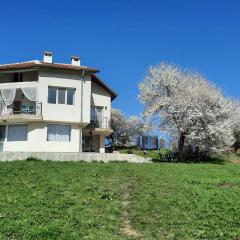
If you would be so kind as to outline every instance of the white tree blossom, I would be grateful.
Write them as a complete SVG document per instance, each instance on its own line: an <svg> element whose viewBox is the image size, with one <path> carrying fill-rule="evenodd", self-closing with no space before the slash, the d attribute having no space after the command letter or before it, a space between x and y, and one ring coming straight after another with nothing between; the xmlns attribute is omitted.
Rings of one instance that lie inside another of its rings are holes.
<svg viewBox="0 0 240 240"><path fill-rule="evenodd" d="M135 138L137 138L143 134L148 132L151 128L151 125L146 121L140 117L136 116L132 116L128 118L123 114L121 110L112 108L111 113L111 128L114 132L108 137L107 138L113 147L114 146L123 146L129 143Z"/></svg>
<svg viewBox="0 0 240 240"><path fill-rule="evenodd" d="M160 129L169 131L173 134L178 135L178 150L181 156L185 145L190 144L199 147L202 152L217 152L232 144L233 140L231 124L229 124L232 108L231 101L225 98L222 94L220 90L213 85L198 73L185 70L175 65L163 63L159 65L150 67L144 81L139 86L140 92L139 96L140 100L145 106L144 116L160 119Z"/></svg>
<svg viewBox="0 0 240 240"><path fill-rule="evenodd" d="M138 116L130 116L130 118L128 120L128 124L130 135L131 137L135 137L137 138L141 136L142 135L149 133L152 129L152 127L151 122L147 121L148 120Z"/></svg>
<svg viewBox="0 0 240 240"><path fill-rule="evenodd" d="M129 125L127 120L123 114L121 110L112 108L111 111L111 129L113 130L112 134L108 137L107 138L113 147L118 146L122 146L127 143L130 139Z"/></svg>

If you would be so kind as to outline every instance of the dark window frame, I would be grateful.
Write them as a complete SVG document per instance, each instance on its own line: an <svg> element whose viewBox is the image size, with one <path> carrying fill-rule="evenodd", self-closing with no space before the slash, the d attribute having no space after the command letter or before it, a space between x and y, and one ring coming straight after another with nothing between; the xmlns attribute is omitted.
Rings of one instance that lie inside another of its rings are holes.
<svg viewBox="0 0 240 240"><path fill-rule="evenodd" d="M70 105L75 105L75 100L76 88L61 87L53 86L48 86L48 98L47 102L50 104ZM64 90L64 94L64 101L59 101L63 99L60 99L63 95L59 95L60 90ZM50 98L50 89L54 89L55 90L55 94ZM54 99L55 97L55 101Z"/></svg>
<svg viewBox="0 0 240 240"><path fill-rule="evenodd" d="M57 104L57 87L55 87L49 86L48 89L48 103L51 104ZM55 90L55 95L51 96L51 99L50 96L50 89ZM55 101L53 100L55 97Z"/></svg>
<svg viewBox="0 0 240 240"><path fill-rule="evenodd" d="M76 89L74 88L67 88L66 91L67 91L66 96L66 104L69 105L74 105L75 103L75 95ZM70 96L70 100L69 98ZM71 94L73 95L70 95Z"/></svg>

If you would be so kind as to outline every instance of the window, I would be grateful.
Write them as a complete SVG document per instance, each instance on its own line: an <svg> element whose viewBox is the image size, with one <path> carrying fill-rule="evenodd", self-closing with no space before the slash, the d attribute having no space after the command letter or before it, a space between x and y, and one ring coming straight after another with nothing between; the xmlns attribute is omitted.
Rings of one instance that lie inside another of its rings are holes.
<svg viewBox="0 0 240 240"><path fill-rule="evenodd" d="M28 130L27 125L9 125L8 128L8 135L7 140L10 141L27 141Z"/></svg>
<svg viewBox="0 0 240 240"><path fill-rule="evenodd" d="M73 105L74 104L75 90L76 89L69 89L71 88L67 89L67 104L69 105Z"/></svg>
<svg viewBox="0 0 240 240"><path fill-rule="evenodd" d="M18 82L18 73L14 73L14 82Z"/></svg>
<svg viewBox="0 0 240 240"><path fill-rule="evenodd" d="M13 74L14 82L22 82L23 80L23 73L15 73Z"/></svg>
<svg viewBox="0 0 240 240"><path fill-rule="evenodd" d="M66 90L65 88L58 88L58 104L65 104L65 100Z"/></svg>
<svg viewBox="0 0 240 240"><path fill-rule="evenodd" d="M6 133L5 129L6 131L6 126L0 126L0 142L3 142L5 139L5 131Z"/></svg>
<svg viewBox="0 0 240 240"><path fill-rule="evenodd" d="M71 128L71 126L70 125L66 125L50 124L49 126L48 124L47 135L47 141L55 141L66 142L70 142Z"/></svg>
<svg viewBox="0 0 240 240"><path fill-rule="evenodd" d="M20 73L19 76L19 82L22 82L23 80L23 73Z"/></svg>
<svg viewBox="0 0 240 240"><path fill-rule="evenodd" d="M69 88L53 87L49 87L48 90L48 103L52 103L57 104L55 103L62 104L72 105L74 104L75 90L77 90L73 88Z"/></svg>
<svg viewBox="0 0 240 240"><path fill-rule="evenodd" d="M56 104L57 89L58 88L52 87L48 87L48 103L51 103Z"/></svg>

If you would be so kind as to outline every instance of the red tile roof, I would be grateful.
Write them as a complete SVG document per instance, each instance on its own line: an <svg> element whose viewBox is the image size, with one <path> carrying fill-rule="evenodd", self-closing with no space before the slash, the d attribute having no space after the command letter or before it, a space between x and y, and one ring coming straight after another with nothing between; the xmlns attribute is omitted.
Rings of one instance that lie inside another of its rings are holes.
<svg viewBox="0 0 240 240"><path fill-rule="evenodd" d="M57 69L61 69L79 71L85 71L91 73L91 80L95 82L101 86L111 94L111 99L113 100L119 95L109 87L93 73L98 73L99 71L98 69L82 66L74 66L70 64L54 63L47 63L39 61L29 61L31 62L27 62L8 64L0 65L0 72L9 71L13 70L11 71L22 69L34 69L45 68L49 69L50 68Z"/></svg>
<svg viewBox="0 0 240 240"><path fill-rule="evenodd" d="M97 69L84 66L74 66L70 64L54 63L48 63L37 61L30 61L32 62L27 62L8 64L0 65L0 72L13 70L18 69L37 68L48 68L63 69L68 70L83 71L83 70L88 72L95 73L99 72L99 70Z"/></svg>

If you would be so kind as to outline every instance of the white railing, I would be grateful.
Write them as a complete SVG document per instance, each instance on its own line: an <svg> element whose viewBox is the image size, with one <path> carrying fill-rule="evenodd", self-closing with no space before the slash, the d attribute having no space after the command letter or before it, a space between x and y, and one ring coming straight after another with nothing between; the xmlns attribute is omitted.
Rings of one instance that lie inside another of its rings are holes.
<svg viewBox="0 0 240 240"><path fill-rule="evenodd" d="M90 121L90 127L93 128L99 128L110 129L110 119L107 117L91 116Z"/></svg>
<svg viewBox="0 0 240 240"><path fill-rule="evenodd" d="M21 114L38 115L42 115L42 103L37 101L27 102L18 101L14 101L11 105L7 106L6 106L4 102L1 101L0 104L0 115L14 115Z"/></svg>

